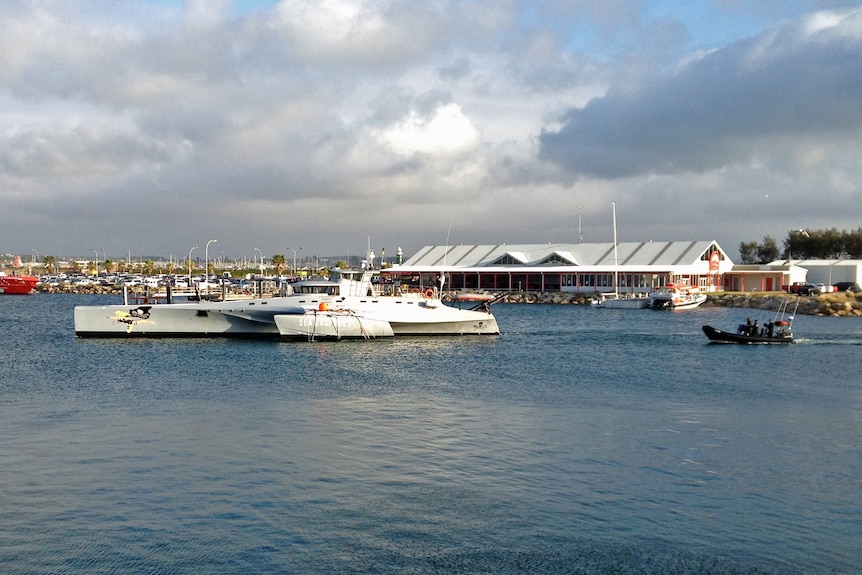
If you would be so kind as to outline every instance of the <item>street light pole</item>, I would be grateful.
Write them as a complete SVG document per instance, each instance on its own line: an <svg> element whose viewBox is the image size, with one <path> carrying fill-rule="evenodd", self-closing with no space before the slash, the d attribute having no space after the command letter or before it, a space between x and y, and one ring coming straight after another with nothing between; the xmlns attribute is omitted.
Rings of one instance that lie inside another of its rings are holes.
<svg viewBox="0 0 862 575"><path fill-rule="evenodd" d="M259 264L260 275L263 275L263 258L262 251L258 248L254 248L255 252L256 250L260 255L260 266Z"/></svg>
<svg viewBox="0 0 862 575"><path fill-rule="evenodd" d="M209 281L208 258L208 248L211 243L217 242L217 239L212 239L207 242L205 249L205 274L207 285L207 291L209 291Z"/></svg>
<svg viewBox="0 0 862 575"><path fill-rule="evenodd" d="M191 274L192 270L192 266L191 255L193 250L198 249L198 248L199 247L195 246L189 250L188 261L189 270L188 271L188 284L187 288L191 288L192 283Z"/></svg>
<svg viewBox="0 0 862 575"><path fill-rule="evenodd" d="M296 257L297 253L297 249L287 248L292 250L293 254L293 276L295 277L297 276ZM298 249L301 250L304 248L301 245Z"/></svg>
<svg viewBox="0 0 862 575"><path fill-rule="evenodd" d="M95 274L97 278L99 274L98 271L98 251L94 249L95 250L91 250L94 251L95 257Z"/></svg>

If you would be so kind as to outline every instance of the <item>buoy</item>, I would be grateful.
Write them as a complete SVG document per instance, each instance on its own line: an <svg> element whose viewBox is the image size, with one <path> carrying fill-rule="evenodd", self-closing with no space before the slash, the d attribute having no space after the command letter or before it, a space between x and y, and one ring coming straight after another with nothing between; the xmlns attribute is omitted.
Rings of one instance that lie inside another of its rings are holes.
<svg viewBox="0 0 862 575"><path fill-rule="evenodd" d="M328 304L325 302L321 302L318 307L318 310L321 311L327 311L328 309Z"/></svg>

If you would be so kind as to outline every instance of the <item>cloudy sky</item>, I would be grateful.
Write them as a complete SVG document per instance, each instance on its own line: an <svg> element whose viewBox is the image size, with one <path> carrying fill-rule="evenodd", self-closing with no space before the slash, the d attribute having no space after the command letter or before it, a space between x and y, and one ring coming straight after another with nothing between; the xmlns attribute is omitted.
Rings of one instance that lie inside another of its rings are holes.
<svg viewBox="0 0 862 575"><path fill-rule="evenodd" d="M86 257L96 250L110 258L159 255L183 258L212 238L209 257L254 257L258 252L325 256L363 253L367 244L391 257L399 245L408 255L431 244L573 242L583 242L612 240L611 202L616 202L619 241L715 239L736 258L740 242L783 237L798 228L854 230L862 226L862 14L858 2L831 0L408 0L5 0L0 8L0 253Z"/></svg>

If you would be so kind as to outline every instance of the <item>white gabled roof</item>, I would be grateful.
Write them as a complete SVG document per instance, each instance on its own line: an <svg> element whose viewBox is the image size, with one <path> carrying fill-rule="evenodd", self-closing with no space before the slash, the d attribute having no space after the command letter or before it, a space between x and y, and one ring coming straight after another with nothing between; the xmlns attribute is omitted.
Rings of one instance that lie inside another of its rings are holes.
<svg viewBox="0 0 862 575"><path fill-rule="evenodd" d="M577 258L569 251L563 251L557 250L543 258L537 263L540 265L552 265L558 262L556 260L566 262L561 265L579 265Z"/></svg>
<svg viewBox="0 0 862 575"><path fill-rule="evenodd" d="M523 264L528 264L531 262L523 252L515 251L508 251L497 259L497 261L504 259L511 259L519 262Z"/></svg>
<svg viewBox="0 0 862 575"><path fill-rule="evenodd" d="M441 268L481 268L501 265L494 263L507 256L527 266L538 266L554 255L569 263L557 264L585 267L623 266L631 268L691 266L701 263L701 256L714 247L718 249L725 260L731 260L715 241L701 240L702 241L646 242L626 242L618 244L616 262L613 242L581 244L462 245L454 246L426 246L407 259L401 267L418 269Z"/></svg>

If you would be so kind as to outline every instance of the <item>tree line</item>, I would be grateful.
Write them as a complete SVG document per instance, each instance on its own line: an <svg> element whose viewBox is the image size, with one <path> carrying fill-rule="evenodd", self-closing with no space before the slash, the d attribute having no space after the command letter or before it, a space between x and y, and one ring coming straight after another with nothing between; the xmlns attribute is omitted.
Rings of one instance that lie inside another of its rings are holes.
<svg viewBox="0 0 862 575"><path fill-rule="evenodd" d="M835 227L824 230L810 230L802 229L790 231L780 247L778 241L768 235L760 242L753 241L740 243L739 251L742 264L764 264L780 259L791 260L814 259L839 259L843 258L862 259L862 228L858 228L854 231L838 231Z"/></svg>
<svg viewBox="0 0 862 575"><path fill-rule="evenodd" d="M154 275L158 273L172 274L177 273L191 273L203 267L197 262L187 259L181 265L180 261L157 264L151 258L141 262L133 261L106 259L98 262L94 261L83 262L73 261L64 268L65 271L95 275L98 271L110 274L121 273L142 273L146 275ZM296 274L298 270L292 268L284 254L274 254L267 267L275 268L277 275L281 276L286 269L290 269L292 274ZM57 257L52 255L47 255L41 258L41 264L50 275L59 271L60 263ZM210 274L214 273L218 267L216 260L209 260L206 273ZM310 274L326 273L326 267L316 269L312 269ZM337 263L338 268L347 268L349 263L340 259ZM252 267L240 271L244 273L260 271Z"/></svg>

